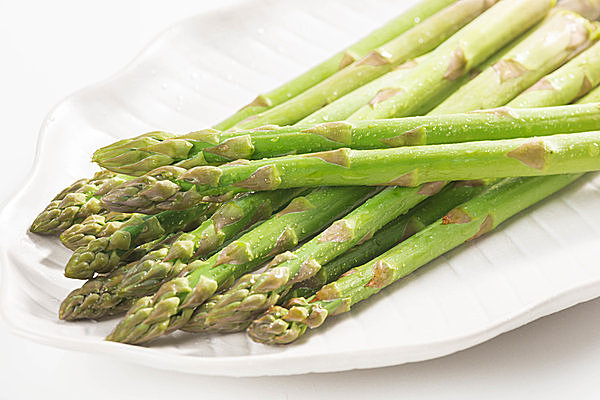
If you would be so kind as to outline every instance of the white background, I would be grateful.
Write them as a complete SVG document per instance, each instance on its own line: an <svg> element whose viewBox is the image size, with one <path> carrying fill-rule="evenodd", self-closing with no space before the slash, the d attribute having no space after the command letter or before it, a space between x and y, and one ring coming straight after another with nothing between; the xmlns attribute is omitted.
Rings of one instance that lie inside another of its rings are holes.
<svg viewBox="0 0 600 400"><path fill-rule="evenodd" d="M98 356L69 352L37 344L14 336L0 322L0 399L86 399L129 398L160 399L189 397L216 398L259 398L304 399L327 398L363 399L367 397L492 399L521 398L599 398L600 387L597 383L600 370L600 300L595 300L542 319L476 347L445 358L410 365L342 373L272 378L218 378L159 371ZM72 0L37 1L27 0L0 0L0 165L3 171L0 204L7 200L31 168L38 130L44 117L53 105L72 92L113 74L126 64L159 32L181 19L234 1L120 1L84 2Z"/></svg>

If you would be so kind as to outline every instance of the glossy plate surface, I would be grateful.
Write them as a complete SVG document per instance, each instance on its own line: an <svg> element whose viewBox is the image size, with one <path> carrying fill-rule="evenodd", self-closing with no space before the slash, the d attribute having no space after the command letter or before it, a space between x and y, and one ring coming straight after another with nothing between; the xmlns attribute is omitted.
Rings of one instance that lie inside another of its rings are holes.
<svg viewBox="0 0 600 400"><path fill-rule="evenodd" d="M507 223L493 233L449 253L342 316L333 318L317 331L308 334L295 345L284 347L268 347L251 342L244 334L201 336L180 334L157 341L150 347L129 346L102 341L117 321L68 323L57 320L58 305L68 292L82 283L64 278L61 273L70 253L55 239L27 233L29 224L55 193L79 177L89 176L96 168L88 161L93 150L114 140L157 129L183 133L212 125L252 99L257 93L278 85L358 38L415 2L375 0L303 1L259 0L188 19L163 33L117 76L72 95L51 111L41 130L36 162L29 181L0 214L0 260L2 267L0 310L4 319L15 331L34 340L70 349L106 354L153 367L199 374L241 376L275 375L333 371L384 366L437 357L470 347L545 315L600 295L600 272L595 251L600 240L600 179L591 175Z"/></svg>

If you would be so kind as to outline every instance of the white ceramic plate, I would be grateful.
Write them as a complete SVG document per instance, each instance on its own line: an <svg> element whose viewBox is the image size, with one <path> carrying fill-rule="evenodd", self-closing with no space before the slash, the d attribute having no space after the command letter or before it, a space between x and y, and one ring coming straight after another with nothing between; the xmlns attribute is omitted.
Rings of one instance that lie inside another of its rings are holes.
<svg viewBox="0 0 600 400"><path fill-rule="evenodd" d="M243 334L200 336L180 334L157 341L150 347L137 347L102 341L117 321L68 323L57 320L57 307L68 292L81 284L61 276L69 254L56 240L26 233L30 222L56 192L79 177L89 176L95 168L88 160L92 151L119 138L159 129L182 133L211 125L252 99L256 93L278 85L358 38L415 2L374 0L304 1L259 0L186 20L159 36L139 57L114 78L84 90L61 102L42 125L35 167L29 181L0 214L1 308L2 316L16 332L35 340L64 348L108 354L145 365L200 374L240 376L275 375L333 371L384 366L437 357L470 347L535 319L600 295L600 272L595 251L600 235L599 179L590 176L485 237L457 249L342 316L333 318L317 331L308 334L296 344L285 347L269 347L253 343Z"/></svg>

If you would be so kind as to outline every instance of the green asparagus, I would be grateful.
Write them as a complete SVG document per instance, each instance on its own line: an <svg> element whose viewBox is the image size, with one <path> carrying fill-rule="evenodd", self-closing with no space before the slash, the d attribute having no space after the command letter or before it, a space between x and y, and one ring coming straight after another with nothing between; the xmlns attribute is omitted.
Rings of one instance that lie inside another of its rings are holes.
<svg viewBox="0 0 600 400"><path fill-rule="evenodd" d="M482 109L494 107L500 104L506 104L521 92L583 50L599 38L597 26L575 13L567 10L554 10L543 23L490 68L486 69L474 79L462 87L433 110L432 114L445 114L457 112L464 105L471 109ZM496 93L492 100L487 97L483 93Z"/></svg>
<svg viewBox="0 0 600 400"><path fill-rule="evenodd" d="M327 106L300 122L324 122L349 118L354 120L387 118L395 116L411 116L424 105L452 86L454 81L466 75L482 62L544 17L554 4L554 0L503 0L485 12L430 53L419 63L407 71L401 70L391 72L348 94L338 101L343 105L338 105L335 114ZM346 99L360 96L360 101ZM356 104L360 109L349 107Z"/></svg>
<svg viewBox="0 0 600 400"><path fill-rule="evenodd" d="M164 281L175 278L190 262L200 256L208 254L221 247L222 243L243 230L246 226L268 217L280 208L299 192L291 189L290 191L265 192L237 198L223 205L206 221L193 231L174 235L159 243L160 247L140 260L119 268L108 274L92 278L80 288L72 292L63 303L60 314L62 319L76 319L91 318L96 319L126 311L139 297L154 294ZM112 309L118 304L118 310Z"/></svg>
<svg viewBox="0 0 600 400"><path fill-rule="evenodd" d="M456 209L458 212L450 212L447 217L430 226L382 256L361 267L357 268L338 281L323 288L322 292L308 301L302 299L290 300L289 309L281 307L274 307L262 317L254 321L248 332L254 340L264 343L289 343L304 333L307 326L319 326L327 315L345 311L355 302L367 297L393 281L407 274L445 251L441 249L438 253L431 253L430 244L448 244L447 240L461 239L458 231L445 235L443 231L446 224L459 229L464 225L450 222L466 222L465 227L471 225L473 231L463 236L462 240L478 236L493 228L510 216L554 192L578 177L577 175L557 175L546 177L522 178L507 179L494 189ZM539 96L530 105L551 103L556 104L569 100L562 91L566 90L564 86L555 91L547 91L543 96ZM488 208L479 213L478 222L473 223L475 214L470 211L478 211L478 205L491 206L486 203L486 198L493 200L503 208L500 213L498 208L491 213L492 209ZM591 103L600 100L600 90L595 90L579 101L582 103L588 99ZM370 271L370 277L352 292L352 280L368 276ZM388 269L389 264L400 266L405 270ZM443 236L440 240L435 237L436 231ZM447 248L449 249L461 243L457 242ZM413 251L422 252L415 257ZM399 261L394 255L400 256ZM392 258L386 259L389 254ZM463 218L466 214L468 220ZM310 289L306 293L311 294Z"/></svg>
<svg viewBox="0 0 600 400"><path fill-rule="evenodd" d="M203 216L210 212L214 206L210 203L201 203L185 211L165 211L156 215L134 215L115 232L111 236L98 238L89 242L86 246L76 249L66 265L65 276L77 279L89 279L96 273L106 273L116 268L123 259L129 255L130 251L141 244L155 240L166 234L178 231L191 224L199 223Z"/></svg>
<svg viewBox="0 0 600 400"><path fill-rule="evenodd" d="M298 121L338 98L384 74L391 71L397 66L406 61L429 52L458 30L494 4L498 0L459 0L382 46L370 52L363 58L336 73L330 77L293 98L263 113L254 116L236 125L238 129L245 129L258 127L268 124L289 125Z"/></svg>
<svg viewBox="0 0 600 400"><path fill-rule="evenodd" d="M375 150L352 150L345 148L324 152L251 161L234 165L196 167L185 172L168 182L183 192L193 190L206 195L216 195L227 193L329 185L385 185L414 186L428 182L521 176L532 176L593 171L600 169L600 158L597 153L600 148L600 132L594 131L541 137L420 146ZM129 188L126 183L124 187L118 187L102 198L108 209L122 210L122 199L128 202L135 202L144 193L143 188L138 192L128 191L129 199L123 192ZM171 197L180 195L168 192L154 201L169 202Z"/></svg>
<svg viewBox="0 0 600 400"><path fill-rule="evenodd" d="M344 50L338 53L283 85L265 94L259 95L249 104L225 120L215 125L213 129L222 130L229 129L246 119L280 104L298 95L366 55L370 51L382 45L427 19L434 14L458 0L423 0L410 9Z"/></svg>
<svg viewBox="0 0 600 400"><path fill-rule="evenodd" d="M271 264L266 272L246 275L240 278L234 286L224 293L215 295L197 309L190 320L182 329L189 331L200 332L216 331L221 332L231 332L245 329L252 319L276 303L281 303L281 296L286 294L294 284L301 285L304 292L313 288L319 288L325 284L336 279L350 268L365 263L439 218L451 209L483 190L486 186L482 180L454 183L437 194L427 199L407 214L400 217L378 230L380 226L395 216L408 209L412 204L398 210L395 202L379 195L372 198L352 213L332 225L324 232L297 250L287 255L287 260L279 264ZM352 234L355 238L335 243L324 240L332 229L338 228L343 224L354 227ZM370 218L359 218L360 214L367 216L366 208L375 200L380 200L379 215L373 209ZM394 210L393 215L384 215L390 210ZM409 196L405 195L401 198L405 203ZM358 244L349 251L344 251L354 244ZM391 191L399 191L402 189L387 189Z"/></svg>
<svg viewBox="0 0 600 400"><path fill-rule="evenodd" d="M507 118L499 113L468 113L368 121L344 122L338 121L314 125L294 126L264 130L249 130L235 138L225 133L221 135L220 144L211 148L199 149L195 140L186 135L162 141L166 148L173 148L169 142L187 143L179 153L170 151L168 156L156 150L144 149L131 150L130 154L139 153L135 158L141 162L131 165L119 165L120 161L112 159L101 161L101 164L116 171L127 172L132 175L139 175L148 171L140 166L145 157L152 159L156 156L163 156L164 165L185 163L187 168L206 164L220 164L238 159L259 159L291 154L303 154L337 149L343 147L355 149L376 149L384 147L449 143L512 138L592 130L598 127L597 117L600 113L599 107L584 105L522 110L505 110L516 118ZM582 60L577 65L599 69L589 62ZM216 156L214 148L227 148L226 152ZM598 79L586 80L595 86L600 77L599 72ZM563 75L577 73L570 67ZM229 145L232 139L236 141L236 146ZM570 79L569 84L577 80ZM561 93L567 91L561 87Z"/></svg>
<svg viewBox="0 0 600 400"><path fill-rule="evenodd" d="M302 190L289 190L285 191L262 192L237 198L223 205L206 221L193 231L181 234L166 247L166 252L162 258L145 259L130 267L118 284L114 285L111 294L111 298L120 297L134 299L154 294L165 281L175 278L193 261L210 254L221 248L223 244L231 239L248 227L269 217L304 191Z"/></svg>
<svg viewBox="0 0 600 400"><path fill-rule="evenodd" d="M65 320L92 319L98 319L123 313L133 304L134 299L127 298L115 295L115 289L120 283L127 272L138 262L158 258L163 258L168 251L165 247L176 234L170 234L151 242L143 244L136 249L140 260L133 261L128 264L124 264L107 274L97 276L89 280L81 287L72 291L61 304L59 311L59 318Z"/></svg>
<svg viewBox="0 0 600 400"><path fill-rule="evenodd" d="M186 274L163 284L154 296L143 297L136 302L116 328L109 336L108 340L130 343L141 343L177 329L184 325L191 316L193 310L216 292L230 286L239 276L257 269L263 263L273 256L291 249L298 243L321 229L334 218L349 211L357 202L374 193L373 189L365 187L346 187L344 188L319 188L305 196L297 197L284 209L266 221L247 232L205 261L194 261L185 268Z"/></svg>
<svg viewBox="0 0 600 400"><path fill-rule="evenodd" d="M490 231L510 217L561 189L576 179L580 175L557 175L550 177L540 177L508 179L495 185L484 193L451 210L443 217L382 255L363 265L350 270L343 277L323 287L312 297L307 299L301 298L290 300L287 308L274 306L265 314L252 322L248 329L249 336L255 341L268 344L282 344L291 343L303 335L307 327L314 329L322 325L327 317L349 311L352 305L377 293L385 287L405 276L437 257L467 241L475 239Z"/></svg>

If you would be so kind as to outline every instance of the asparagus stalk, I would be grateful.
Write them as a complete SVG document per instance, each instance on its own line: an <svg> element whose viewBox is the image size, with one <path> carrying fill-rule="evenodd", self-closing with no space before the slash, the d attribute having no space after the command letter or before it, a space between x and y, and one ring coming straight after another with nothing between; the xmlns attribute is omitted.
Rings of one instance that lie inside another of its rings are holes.
<svg viewBox="0 0 600 400"><path fill-rule="evenodd" d="M390 21L380 28L372 32L367 36L304 73L270 92L258 96L249 104L225 120L215 125L213 129L224 130L231 128L240 122L289 100L310 88L368 54L372 50L391 40L424 21L434 14L456 1L457 0L423 0L399 16Z"/></svg>
<svg viewBox="0 0 600 400"><path fill-rule="evenodd" d="M580 175L556 175L551 177L518 178L508 179L495 185L484 193L451 210L443 217L382 255L363 265L352 269L342 277L319 290L314 297L293 299L289 303L287 308L274 306L264 315L252 322L248 330L249 336L255 341L268 344L282 344L291 343L305 333L307 327L318 328L329 315L336 315L350 310L351 306L377 293L385 287L405 276L437 257L467 241L475 239L490 231L512 216L561 189L576 179Z"/></svg>
<svg viewBox="0 0 600 400"><path fill-rule="evenodd" d="M465 76L479 64L541 19L555 3L551 0L504 0L493 6L430 53L419 63L407 72L402 70L392 72L347 95L341 100L348 108L343 106L336 111L344 111L337 115L321 115L330 111L324 109L301 122L321 122L324 118L344 119L349 117L354 120L388 118L394 116L405 116L412 115L422 107L423 103L428 103L453 85L453 82ZM356 96L360 97L360 101L345 99ZM359 108L350 109L350 104L358 104ZM374 96L364 97L374 92Z"/></svg>
<svg viewBox="0 0 600 400"><path fill-rule="evenodd" d="M432 114L444 114L456 112L464 106L473 109L482 109L494 107L500 104L505 104L545 75L555 69L587 47L598 38L597 27L586 19L573 12L565 10L554 10L543 23L490 68L486 69L474 79L462 87L433 110ZM494 97L481 96L481 93L495 93Z"/></svg>
<svg viewBox="0 0 600 400"><path fill-rule="evenodd" d="M600 145L600 132L594 131L541 137L420 146L375 150L351 150L346 148L325 152L252 161L234 165L194 167L168 182L183 190L193 190L206 195L216 195L227 193L329 185L384 185L415 186L422 183L446 180L465 180L520 176L532 176L584 172L600 169L600 159L596 150ZM121 210L126 202L136 202L143 192L128 191L129 199L123 192L130 187L126 185L122 188L116 188L102 199L109 209ZM155 201L168 202L170 198L159 198Z"/></svg>
<svg viewBox="0 0 600 400"><path fill-rule="evenodd" d="M543 107L569 103L584 95L600 83L600 43L597 43L559 69L537 81L535 84L508 103L509 107L523 108L532 106ZM547 92L556 92L557 95L549 96Z"/></svg>
<svg viewBox="0 0 600 400"><path fill-rule="evenodd" d="M151 242L143 244L136 249L140 259L121 266L107 274L97 276L89 280L80 288L73 290L63 301L59 309L59 318L65 320L92 319L98 319L123 313L133 304L133 299L115 295L115 291L126 273L138 262L153 259L159 259L164 257L169 250L165 247L176 234L171 234Z"/></svg>
<svg viewBox="0 0 600 400"><path fill-rule="evenodd" d="M115 232L111 236L98 238L89 242L86 246L76 249L66 265L65 276L77 279L89 279L96 273L106 273L116 268L123 258L130 254L131 250L144 243L152 241L166 234L178 231L190 224L197 223L208 213L213 209L213 205L208 203L202 203L187 210L181 211L167 211L154 215L134 215Z"/></svg>
<svg viewBox="0 0 600 400"><path fill-rule="evenodd" d="M108 340L130 343L141 343L177 329L186 323L194 309L216 292L230 286L240 276L254 270L271 257L292 248L299 242L315 233L337 216L348 212L357 202L374 193L373 189L365 187L318 188L305 196L297 197L284 209L266 221L247 232L205 261L195 261L186 266L184 275L164 283L155 295L141 298L133 305L124 318L109 336Z"/></svg>
<svg viewBox="0 0 600 400"><path fill-rule="evenodd" d="M413 145L437 144L524 137L591 130L598 126L597 120L600 110L593 105L524 109L519 111L505 110L516 118L508 118L498 113L468 113L369 121L343 122L338 121L312 125L283 127L270 130L250 130L235 138L238 146L230 146L230 138L223 139L220 144L211 148L197 149L195 141L184 136L166 140L162 143L171 148L168 142L175 141L188 143L179 155L171 153L164 161L169 164L192 161L189 166L196 164L195 160L202 159L205 165L210 158L212 164L219 164L238 159L261 159L296 153L300 154L332 150L344 147L355 149L372 149ZM148 172L144 168L140 169L140 164L119 166L112 160L107 160L103 165L111 164L113 170L126 171L133 176ZM151 158L165 154L145 149L131 150L140 154L136 159ZM226 148L226 152L219 156L212 153L214 149ZM591 66L589 62L583 60L576 65ZM563 75L577 73L570 67ZM567 91L561 88L561 93ZM573 79L567 82L577 81Z"/></svg>
<svg viewBox="0 0 600 400"><path fill-rule="evenodd" d="M81 179L75 182L60 192L40 214L36 217L29 230L34 233L47 234L58 234L74 224L82 221L90 215L96 214L104 210L100 202L99 197L107 192L112 188L126 181L129 177L121 175L117 175L109 171L99 171L90 179Z"/></svg>
<svg viewBox="0 0 600 400"><path fill-rule="evenodd" d="M254 128L267 124L289 125L298 121L329 103L357 88L390 71L405 61L424 54L435 48L458 30L494 4L498 0L460 0L438 12L421 23L380 47L370 52L363 58L338 72L311 88L278 106L239 123L235 126L240 129Z"/></svg>
<svg viewBox="0 0 600 400"><path fill-rule="evenodd" d="M231 332L245 329L254 318L274 304L281 302L281 298L295 285L301 285L304 293L314 287L319 288L330 281L334 280L352 267L359 265L370 260L439 218L451 209L484 190L485 185L482 181L454 183L437 194L429 198L405 215L401 216L379 229L384 224L400 212L396 208L397 201L382 198L383 193L390 195L392 191L401 191L401 188L389 189L372 198L349 215L331 225L327 230L297 250L287 255L286 260L278 264L271 263L265 272L245 275L239 279L235 285L224 293L215 295L196 310L188 323L184 326L184 330L196 332ZM354 237L343 241L331 242L323 239L328 237L328 232L343 225L354 227L352 233ZM379 215L373 212L367 220L367 210L377 199L380 203L379 211ZM385 215L390 210L396 210L392 215ZM400 211L406 210L413 204L409 204ZM409 197L404 193L403 202Z"/></svg>
<svg viewBox="0 0 600 400"><path fill-rule="evenodd" d="M90 215L80 223L73 225L60 234L60 241L69 249L74 250L80 247L87 246L91 241L100 237L106 237L111 235L115 232L120 229L123 224L133 216L133 214L127 213L119 213L109 212L107 213Z"/></svg>

